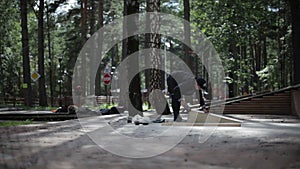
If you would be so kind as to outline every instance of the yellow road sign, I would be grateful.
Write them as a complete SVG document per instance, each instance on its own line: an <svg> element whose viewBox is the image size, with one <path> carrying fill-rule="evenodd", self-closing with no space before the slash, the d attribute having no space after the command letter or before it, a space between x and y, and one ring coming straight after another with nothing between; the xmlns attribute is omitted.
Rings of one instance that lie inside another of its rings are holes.
<svg viewBox="0 0 300 169"><path fill-rule="evenodd" d="M36 72L33 72L31 75L31 79L34 81L38 80L40 78L40 74Z"/></svg>

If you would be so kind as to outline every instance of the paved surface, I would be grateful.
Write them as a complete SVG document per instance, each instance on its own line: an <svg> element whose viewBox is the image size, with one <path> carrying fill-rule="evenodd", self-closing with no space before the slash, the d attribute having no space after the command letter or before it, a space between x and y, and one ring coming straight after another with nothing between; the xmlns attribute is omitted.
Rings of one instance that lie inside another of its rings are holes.
<svg viewBox="0 0 300 169"><path fill-rule="evenodd" d="M53 122L14 127L0 127L0 168L32 168L67 169L100 168L107 169L111 168L116 169L176 169L229 168L247 168L251 169L256 168L300 168L300 120L294 117L286 116L248 116L236 115L233 117L243 120L242 127L217 127L211 136L203 143L199 143L199 137L204 132L210 129L209 127L194 127L184 139L172 149L166 152L150 158L139 159L127 158L112 154L96 145L90 138L77 120L72 120L60 122ZM117 130L122 130L130 131L132 135L138 136L143 135L143 132L155 132L165 128L159 124L151 124L147 126L141 126L141 130L134 130L137 126L125 123L116 127ZM180 126L174 127L174 131L183 129ZM105 120L106 123L111 120Z"/></svg>

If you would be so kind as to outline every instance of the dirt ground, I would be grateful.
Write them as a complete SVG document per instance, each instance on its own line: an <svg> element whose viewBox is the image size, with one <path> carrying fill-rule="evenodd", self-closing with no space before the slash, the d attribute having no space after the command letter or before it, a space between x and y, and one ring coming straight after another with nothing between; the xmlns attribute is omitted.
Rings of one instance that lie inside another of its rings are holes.
<svg viewBox="0 0 300 169"><path fill-rule="evenodd" d="M13 168L34 168L38 169L42 168L55 169L84 169L82 168L96 169L100 168L107 169L111 168L116 169L184 169L247 168L251 169L256 168L300 168L300 121L297 117L281 116L250 116L241 115L233 117L243 120L242 127L217 127L207 140L203 143L199 143L199 137L204 132L211 129L210 127L197 126L192 129L183 140L170 150L149 158L131 158L119 156L118 154L113 154L100 147L91 139L78 120L73 120L58 122L39 123L25 126L11 127L0 127L0 169ZM137 126L130 124L123 123L115 128L128 131L132 131L131 135L139 136L146 133L159 131L165 127L160 124L154 123L144 126L139 126L140 130L134 130ZM181 130L183 126L176 126L173 130ZM115 118L113 115L111 119L104 121L105 124Z"/></svg>

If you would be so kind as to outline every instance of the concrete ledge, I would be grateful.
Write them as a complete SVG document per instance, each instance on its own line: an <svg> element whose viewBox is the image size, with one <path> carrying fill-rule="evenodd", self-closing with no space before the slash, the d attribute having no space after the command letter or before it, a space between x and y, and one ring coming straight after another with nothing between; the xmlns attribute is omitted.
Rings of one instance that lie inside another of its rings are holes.
<svg viewBox="0 0 300 169"><path fill-rule="evenodd" d="M202 111L190 111L189 113L187 122L190 123L243 123L241 122L243 121L232 118L221 115L216 114L212 113L205 113Z"/></svg>

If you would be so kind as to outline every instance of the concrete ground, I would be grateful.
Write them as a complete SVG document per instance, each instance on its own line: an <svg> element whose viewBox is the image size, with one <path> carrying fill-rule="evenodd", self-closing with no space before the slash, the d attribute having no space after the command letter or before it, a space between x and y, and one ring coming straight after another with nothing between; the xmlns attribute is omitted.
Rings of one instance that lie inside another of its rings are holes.
<svg viewBox="0 0 300 169"><path fill-rule="evenodd" d="M216 127L208 138L203 142L198 142L204 132L211 131L212 127L205 127L201 126L193 127L183 140L167 151L150 158L133 158L123 157L117 154L113 154L95 144L95 140L92 140L89 133L96 129L90 128L88 132L78 120L72 120L57 122L42 123L15 127L0 127L0 169L13 168L18 168L81 169L85 168L96 169L101 168L106 169L110 168L117 169L177 169L244 168L270 168L274 169L279 168L300 168L300 119L290 116L269 116L247 115L232 115L232 117L243 120L242 127ZM119 115L113 115L101 121L101 124L113 123L115 130L127 132L128 135L138 137L146 134L159 132L167 127L158 123L154 123L144 126L136 126L133 124L126 124ZM174 126L167 137L176 137L176 133L185 127L179 126ZM112 136L110 141L114 141L113 132L105 134ZM145 147L145 154L149 150L155 147ZM133 148L137 143L132 142ZM117 118L122 120L113 120Z"/></svg>

